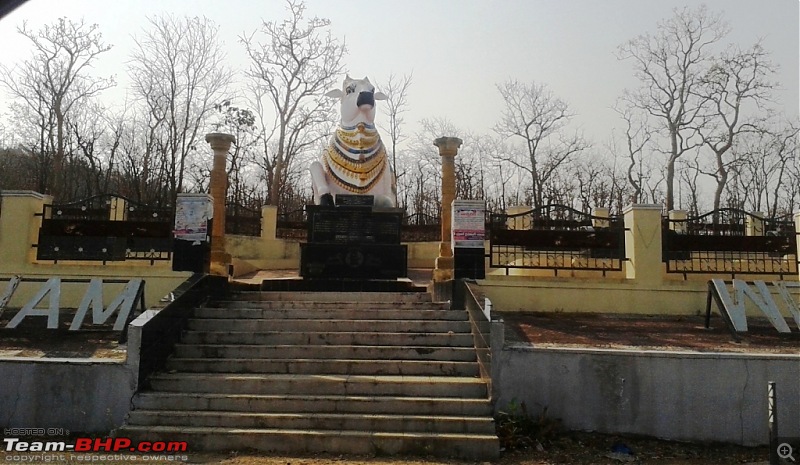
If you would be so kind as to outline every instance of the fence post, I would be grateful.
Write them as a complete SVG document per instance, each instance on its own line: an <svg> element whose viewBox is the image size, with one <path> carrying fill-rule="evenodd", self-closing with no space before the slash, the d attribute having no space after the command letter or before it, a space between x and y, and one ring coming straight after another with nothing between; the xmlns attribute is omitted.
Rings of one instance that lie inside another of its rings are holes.
<svg viewBox="0 0 800 465"><path fill-rule="evenodd" d="M116 197L111 197L109 216L109 221L125 221L127 216L127 202L124 198Z"/></svg>
<svg viewBox="0 0 800 465"><path fill-rule="evenodd" d="M663 271L662 256L661 205L635 204L624 208L625 244L626 253L625 274L627 279L631 279L642 285L660 285Z"/></svg>
<svg viewBox="0 0 800 465"><path fill-rule="evenodd" d="M52 197L34 191L14 190L0 191L0 272L13 273L18 273L35 259L35 251L31 246L38 242L38 236L42 221L42 216L34 216L43 212L43 205L52 204Z"/></svg>
<svg viewBox="0 0 800 465"><path fill-rule="evenodd" d="M531 215L525 215L514 218L507 218L506 222L507 224L507 228L511 230L526 230L531 228ZM526 212L532 210L532 206L519 205L521 206L511 206L506 209L506 215L510 216Z"/></svg>
<svg viewBox="0 0 800 465"><path fill-rule="evenodd" d="M688 213L684 210L670 210L668 214L670 222L669 223L669 228L676 233L681 234L685 234L688 232L687 223Z"/></svg>
<svg viewBox="0 0 800 465"><path fill-rule="evenodd" d="M277 206L270 205L262 206L261 213L261 238L265 240L276 240L277 218Z"/></svg>
<svg viewBox="0 0 800 465"><path fill-rule="evenodd" d="M752 212L745 217L745 236L764 236L764 222L763 220L765 216L765 212Z"/></svg>
<svg viewBox="0 0 800 465"><path fill-rule="evenodd" d="M800 212L796 212L794 216L796 245L797 243L796 259L798 262L798 276L800 279Z"/></svg>
<svg viewBox="0 0 800 465"><path fill-rule="evenodd" d="M605 207L596 207L592 210L591 215L597 218L592 218L592 226L595 228L607 228L611 225L607 219L604 220L599 218L609 218L610 214L610 209Z"/></svg>

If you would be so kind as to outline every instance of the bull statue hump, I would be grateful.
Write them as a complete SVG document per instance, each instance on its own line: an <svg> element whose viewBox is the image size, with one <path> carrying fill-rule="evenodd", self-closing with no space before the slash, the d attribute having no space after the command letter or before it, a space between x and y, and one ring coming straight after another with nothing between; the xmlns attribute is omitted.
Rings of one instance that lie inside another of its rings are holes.
<svg viewBox="0 0 800 465"><path fill-rule="evenodd" d="M362 79L353 79L348 76L344 79L342 88L332 90L326 93L327 97L340 99L341 108L341 120L319 161L314 161L309 168L311 174L315 205L333 205L335 195L343 194L370 195L374 196L374 205L381 207L397 207L395 176L389 163L384 146L374 124L376 100L383 100L387 97L376 90L366 77Z"/></svg>

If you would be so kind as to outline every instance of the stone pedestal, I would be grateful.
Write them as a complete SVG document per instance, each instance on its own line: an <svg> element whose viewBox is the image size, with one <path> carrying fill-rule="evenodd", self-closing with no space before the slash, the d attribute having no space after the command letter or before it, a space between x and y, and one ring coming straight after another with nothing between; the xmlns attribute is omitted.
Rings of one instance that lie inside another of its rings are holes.
<svg viewBox="0 0 800 465"><path fill-rule="evenodd" d="M210 193L213 198L213 208L214 214L212 223L210 265L210 275L227 276L231 261L231 255L225 252L225 204L227 185L226 160L227 154L235 140L233 135L222 133L208 133L205 138L213 150L213 166L210 176Z"/></svg>
<svg viewBox="0 0 800 465"><path fill-rule="evenodd" d="M339 205L334 206L308 205L306 209L308 217L307 243L301 244L300 274L303 278L331 280L392 280L407 277L407 246L400 244L400 234L402 218L402 210L361 206Z"/></svg>
<svg viewBox="0 0 800 465"><path fill-rule="evenodd" d="M438 147L442 162L442 192L441 209L442 213L441 224L441 240L439 248L439 255L436 259L433 274L433 281L438 282L452 280L454 276L454 261L451 242L452 215L451 206L455 196L455 166L454 159L463 140L453 137L440 137L434 141L434 145Z"/></svg>

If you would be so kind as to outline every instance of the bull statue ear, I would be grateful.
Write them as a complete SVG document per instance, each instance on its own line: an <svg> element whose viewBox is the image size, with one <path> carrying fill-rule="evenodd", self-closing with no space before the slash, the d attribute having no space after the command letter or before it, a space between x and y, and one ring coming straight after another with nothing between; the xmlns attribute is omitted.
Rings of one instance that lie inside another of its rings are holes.
<svg viewBox="0 0 800 465"><path fill-rule="evenodd" d="M374 95L374 99L377 100L387 100L388 98L386 95L381 92L375 92Z"/></svg>
<svg viewBox="0 0 800 465"><path fill-rule="evenodd" d="M334 89L325 93L324 96L331 98L342 98L344 94L344 92L340 89Z"/></svg>
<svg viewBox="0 0 800 465"><path fill-rule="evenodd" d="M352 81L352 79L349 75L349 73L347 73L345 78L343 82L346 83L350 81Z"/></svg>

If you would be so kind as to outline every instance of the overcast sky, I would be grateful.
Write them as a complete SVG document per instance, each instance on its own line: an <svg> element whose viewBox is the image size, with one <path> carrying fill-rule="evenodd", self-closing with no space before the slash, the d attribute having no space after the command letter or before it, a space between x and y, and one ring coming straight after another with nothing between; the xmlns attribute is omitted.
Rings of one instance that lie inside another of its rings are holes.
<svg viewBox="0 0 800 465"><path fill-rule="evenodd" d="M615 114L609 109L625 88L636 86L630 63L615 59L616 46L639 34L655 31L657 21L671 16L673 7L696 6L702 2L665 0L373 0L369 1L307 0L308 14L331 19L333 35L345 39L350 52L344 60L352 77L369 76L373 82L385 81L390 73L403 74L414 72L406 120L412 124L425 117L446 117L459 127L486 134L499 118L503 105L494 85L509 78L546 84L578 114L575 124L584 128L587 137L601 143L607 140L611 128L619 124ZM106 41L115 47L99 59L95 71L100 75L115 74L121 86L107 95L109 99L122 102L126 84L125 65L132 43L131 35L140 33L146 22L146 16L167 12L180 15L202 15L217 21L233 68L246 67L245 55L237 37L255 30L262 19L273 20L286 18L285 3L275 0L31 0L0 21L0 62L10 64L26 56L29 45L15 30L26 19L34 29L61 16L97 23ZM781 68L778 77L782 88L776 93L777 107L796 118L800 104L798 85L800 45L798 0L712 0L703 2L713 11L722 11L732 30L726 41L748 46L760 38Z"/></svg>

